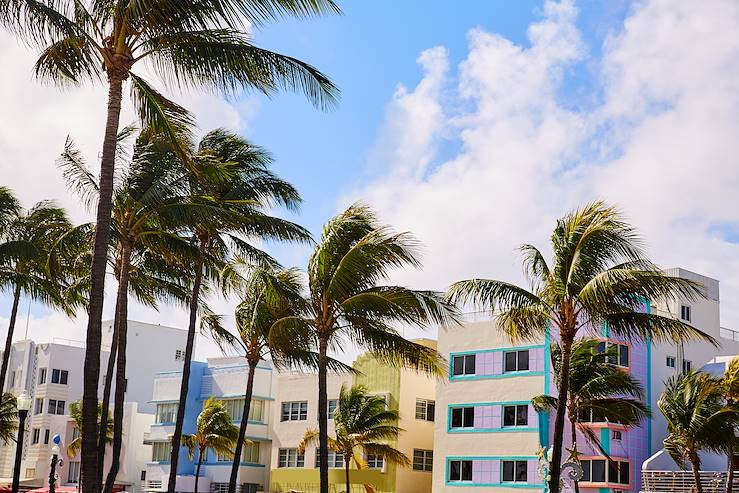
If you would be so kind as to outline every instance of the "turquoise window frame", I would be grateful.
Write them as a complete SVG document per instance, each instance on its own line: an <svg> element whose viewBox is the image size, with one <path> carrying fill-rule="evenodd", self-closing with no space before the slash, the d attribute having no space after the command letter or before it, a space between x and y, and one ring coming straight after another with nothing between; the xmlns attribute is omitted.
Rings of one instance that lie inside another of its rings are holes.
<svg viewBox="0 0 739 493"><path fill-rule="evenodd" d="M451 428L451 418L452 408L463 408L468 407L491 406L518 405L532 405L532 401L498 401L496 402L457 403L448 404L447 413L447 433L451 434L470 433L510 433L514 432L527 433L538 433L541 422L541 417L539 417L539 422L537 426L519 426L503 427L502 422L502 408L501 411L501 426L498 428Z"/></svg>
<svg viewBox="0 0 739 493"><path fill-rule="evenodd" d="M445 486L454 487L495 487L525 489L542 489L545 487L544 483L534 483L502 482L502 461L505 460L538 460L537 456L449 456L445 458L445 476L444 478ZM472 481L450 481L449 477L450 461L467 460L473 461L478 460L496 460L500 462L498 483L480 483Z"/></svg>
<svg viewBox="0 0 739 493"><path fill-rule="evenodd" d="M519 346L500 348L486 349L466 351L454 352L449 352L449 362L448 373L450 382L487 379L513 378L518 377L541 376L545 376L545 371L537 371L529 370L510 372L504 372L505 359L502 357L501 366L501 373L494 375L453 375L453 363L454 357L474 354L475 355L494 352L508 352L538 349L546 349L546 344L536 344L534 345Z"/></svg>

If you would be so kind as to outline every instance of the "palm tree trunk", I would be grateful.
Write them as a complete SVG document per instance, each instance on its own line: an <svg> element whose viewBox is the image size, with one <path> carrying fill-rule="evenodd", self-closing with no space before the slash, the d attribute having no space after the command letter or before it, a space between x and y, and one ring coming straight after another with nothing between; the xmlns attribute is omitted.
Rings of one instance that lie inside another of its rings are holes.
<svg viewBox="0 0 739 493"><path fill-rule="evenodd" d="M100 421L100 430L105 430L108 424L108 418L111 390L118 346L119 303L117 298L114 317L113 330L110 352L108 360L103 391L102 410ZM105 441L106 439L105 433L101 432L98 439L98 449L103 452L99 453L98 466L98 472L99 476L98 483L102 485L103 479L104 461L106 445Z"/></svg>
<svg viewBox="0 0 739 493"><path fill-rule="evenodd" d="M571 338L562 337L562 358L560 372L560 383L558 391L558 398L554 428L552 461L550 467L550 472L549 493L558 493L560 484L563 436L565 416L567 408L567 400L569 385L569 374L571 347L573 342Z"/></svg>
<svg viewBox="0 0 739 493"><path fill-rule="evenodd" d="M14 291L13 303L12 305L8 330L5 343L5 347L2 360L2 364L0 368L0 396L5 391L5 382L10 355L12 347L12 342L20 298L21 290L20 285L16 285Z"/></svg>
<svg viewBox="0 0 739 493"><path fill-rule="evenodd" d="M327 369L328 365L327 350L327 340L324 338L319 338L318 374L318 385L319 389L318 402L319 440L319 445L320 493L328 493L329 488L328 477L328 436L327 393Z"/></svg>
<svg viewBox="0 0 739 493"><path fill-rule="evenodd" d="M689 459L691 463L692 469L693 474L697 493L703 493L702 485L701 482L699 465L699 461L697 453L689 455Z"/></svg>
<svg viewBox="0 0 739 493"><path fill-rule="evenodd" d="M117 315L118 321L116 379L113 422L113 446L111 464L102 493L111 493L120 467L120 457L122 446L124 403L126 387L126 357L127 335L127 309L131 246L123 243L121 250L121 260L117 301L118 311ZM101 427L100 434L103 439L105 438L105 428Z"/></svg>
<svg viewBox="0 0 739 493"><path fill-rule="evenodd" d="M189 386L189 381L196 328L198 303L203 273L202 251L200 258L195 264L195 275L192 290L192 296L190 302L190 315L186 347L185 352L179 400L175 427L172 440L172 444L170 460L170 473L168 481L168 493L175 493L176 477L185 412L186 402Z"/></svg>
<svg viewBox="0 0 739 493"><path fill-rule="evenodd" d="M726 493L733 493L734 464L733 457L734 453L733 452L733 446L730 445L728 452L728 463L727 468L728 472L727 477Z"/></svg>
<svg viewBox="0 0 739 493"><path fill-rule="evenodd" d="M344 459L345 465L345 472L346 492L344 493L350 493L351 484L350 483L350 458L349 454L347 454Z"/></svg>
<svg viewBox="0 0 739 493"><path fill-rule="evenodd" d="M245 440L248 421L253 392L253 388L255 372L258 361L256 362L249 361L249 368L245 393L245 399L238 437L235 446L234 455L228 489L228 493L235 493L238 473L240 465L243 446Z"/></svg>
<svg viewBox="0 0 739 493"><path fill-rule="evenodd" d="M113 184L117 138L121 107L123 81L128 75L119 71L110 71L107 115L101 162L98 203L91 273L91 283L83 379L84 384L82 414L81 480L83 493L98 493L100 486L98 479L98 453L97 445L98 431L98 391L102 329L101 324L104 296L104 289L110 231Z"/></svg>
<svg viewBox="0 0 739 493"><path fill-rule="evenodd" d="M198 487L199 479L203 457L203 453L207 453L207 448L205 451L201 450L199 451L198 456L198 460L196 468L195 477L194 492L192 493L198 493Z"/></svg>
<svg viewBox="0 0 739 493"><path fill-rule="evenodd" d="M572 443L572 450L576 450L577 444L576 424L574 420L570 420L571 427ZM579 488L579 483L576 479L573 483L575 493L579 493L580 489ZM576 453L575 458L579 465L579 460Z"/></svg>

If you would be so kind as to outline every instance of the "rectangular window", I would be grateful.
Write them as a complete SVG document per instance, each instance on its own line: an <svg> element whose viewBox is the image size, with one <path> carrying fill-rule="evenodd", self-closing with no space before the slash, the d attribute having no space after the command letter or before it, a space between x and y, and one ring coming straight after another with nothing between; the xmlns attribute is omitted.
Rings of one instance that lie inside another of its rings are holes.
<svg viewBox="0 0 739 493"><path fill-rule="evenodd" d="M183 361L185 357L185 351L180 349L176 349L178 350L175 350L175 361Z"/></svg>
<svg viewBox="0 0 739 493"><path fill-rule="evenodd" d="M630 485L630 463L627 461L622 461L616 460L612 462L601 459L594 459L590 460L585 460L581 461L583 472L582 482L604 483Z"/></svg>
<svg viewBox="0 0 739 493"><path fill-rule="evenodd" d="M470 355L454 356L453 361L453 376L468 375L475 375L475 367L476 355L472 354Z"/></svg>
<svg viewBox="0 0 739 493"><path fill-rule="evenodd" d="M598 353L604 353L608 347L609 354L611 352L616 353L607 355L607 362L613 365L628 368L629 366L629 346L610 341L605 341L598 344L597 349Z"/></svg>
<svg viewBox="0 0 739 493"><path fill-rule="evenodd" d="M61 400L49 399L48 404L48 414L63 415L65 414L65 406L66 402Z"/></svg>
<svg viewBox="0 0 739 493"><path fill-rule="evenodd" d="M464 481L472 481L472 460L453 460L449 462L449 476L448 480L451 482Z"/></svg>
<svg viewBox="0 0 739 493"><path fill-rule="evenodd" d="M416 405L415 416L417 420L434 421L435 413L435 401L431 400L416 398Z"/></svg>
<svg viewBox="0 0 739 493"><path fill-rule="evenodd" d="M162 462L170 460L171 450L170 441L164 442L152 442L152 462Z"/></svg>
<svg viewBox="0 0 739 493"><path fill-rule="evenodd" d="M504 372L510 372L525 371L529 370L529 350L522 350L520 351L512 351L504 353Z"/></svg>
<svg viewBox="0 0 739 493"><path fill-rule="evenodd" d="M283 402L281 405L281 421L302 421L307 420L307 413L308 405L307 401L296 401L294 402Z"/></svg>
<svg viewBox="0 0 739 493"><path fill-rule="evenodd" d="M591 460L591 482L606 482L606 460Z"/></svg>
<svg viewBox="0 0 739 493"><path fill-rule="evenodd" d="M242 462L247 463L255 464L259 464L260 458L260 444L257 440L250 444L244 444L242 451Z"/></svg>
<svg viewBox="0 0 739 493"><path fill-rule="evenodd" d="M431 472L433 464L433 450L414 449L413 454L413 470Z"/></svg>
<svg viewBox="0 0 739 493"><path fill-rule="evenodd" d="M604 415L599 410L585 409L578 413L578 422L602 423L607 421Z"/></svg>
<svg viewBox="0 0 739 493"><path fill-rule="evenodd" d="M503 427L528 426L528 405L508 405L503 407Z"/></svg>
<svg viewBox="0 0 739 493"><path fill-rule="evenodd" d="M47 368L41 368L40 367L39 372L38 384L41 385L46 383L47 372Z"/></svg>
<svg viewBox="0 0 739 493"><path fill-rule="evenodd" d="M681 312L680 318L684 321L691 322L691 306L681 305Z"/></svg>
<svg viewBox="0 0 739 493"><path fill-rule="evenodd" d="M340 453L337 453L329 449L328 454L328 468L344 468L344 455ZM320 468L319 460L319 456L318 449L316 449L315 460L315 468Z"/></svg>
<svg viewBox="0 0 739 493"><path fill-rule="evenodd" d="M38 444L40 440L40 429L36 428L33 428L32 433L32 444Z"/></svg>
<svg viewBox="0 0 739 493"><path fill-rule="evenodd" d="M619 430L613 430L612 433L612 440L622 440L622 432Z"/></svg>
<svg viewBox="0 0 739 493"><path fill-rule="evenodd" d="M451 428L469 428L474 427L474 407L457 407L451 409Z"/></svg>
<svg viewBox="0 0 739 493"><path fill-rule="evenodd" d="M366 458L369 469L383 469L384 465L384 456L380 455L368 454Z"/></svg>
<svg viewBox="0 0 739 493"><path fill-rule="evenodd" d="M166 423L173 423L175 422L178 409L178 403L174 402L175 403L157 403L156 410L155 423L159 424Z"/></svg>
<svg viewBox="0 0 739 493"><path fill-rule="evenodd" d="M52 369L51 383L58 384L66 385L68 382L68 370Z"/></svg>
<svg viewBox="0 0 739 493"><path fill-rule="evenodd" d="M676 358L672 356L667 356L666 359L666 366L671 368L675 368L676 366Z"/></svg>
<svg viewBox="0 0 739 493"><path fill-rule="evenodd" d="M501 462L503 467L502 478L503 482L518 482L527 483L527 461L509 461L505 460Z"/></svg>
<svg viewBox="0 0 739 493"><path fill-rule="evenodd" d="M683 373L687 373L691 371L692 369L692 362L689 360L683 360L683 364L682 365L683 369Z"/></svg>
<svg viewBox="0 0 739 493"><path fill-rule="evenodd" d="M45 429L44 432L44 444L49 444L50 435L50 431L49 429Z"/></svg>
<svg viewBox="0 0 739 493"><path fill-rule="evenodd" d="M234 458L233 453L232 451L231 451L223 453L224 452L216 452L216 461L219 462L225 462L232 463Z"/></svg>
<svg viewBox="0 0 739 493"><path fill-rule="evenodd" d="M591 480L591 461L589 460L582 460L581 462L581 466L583 470L583 474L581 480L583 482L590 482Z"/></svg>
<svg viewBox="0 0 739 493"><path fill-rule="evenodd" d="M142 470L141 472L140 479L141 481L145 481L146 479L146 470Z"/></svg>
<svg viewBox="0 0 739 493"><path fill-rule="evenodd" d="M297 448L285 448L279 449L278 456L278 468L299 467L304 467L304 454L298 454Z"/></svg>
<svg viewBox="0 0 739 493"><path fill-rule="evenodd" d="M626 485L630 484L630 463L622 460L619 464L619 474L618 483Z"/></svg>
<svg viewBox="0 0 739 493"><path fill-rule="evenodd" d="M328 417L328 419L333 419L333 417L334 413L338 406L338 399L329 399L327 403Z"/></svg>
<svg viewBox="0 0 739 493"><path fill-rule="evenodd" d="M75 484L79 482L80 474L80 461L74 462L69 462L68 471L68 482Z"/></svg>
<svg viewBox="0 0 739 493"><path fill-rule="evenodd" d="M43 412L43 406L44 400L41 398L37 398L36 397L35 402L34 414L42 414Z"/></svg>

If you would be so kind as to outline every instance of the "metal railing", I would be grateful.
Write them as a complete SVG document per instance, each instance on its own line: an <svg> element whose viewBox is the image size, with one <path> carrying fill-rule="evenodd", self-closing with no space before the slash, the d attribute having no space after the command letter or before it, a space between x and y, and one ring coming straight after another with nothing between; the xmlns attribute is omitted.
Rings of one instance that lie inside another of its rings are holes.
<svg viewBox="0 0 739 493"><path fill-rule="evenodd" d="M739 331L729 328L724 327L720 327L720 337L726 339L732 340L738 342L739 342Z"/></svg>
<svg viewBox="0 0 739 493"><path fill-rule="evenodd" d="M692 471L676 471L642 470L642 492L657 493L691 493L695 491L695 480ZM705 493L722 493L726 491L727 477L727 472L721 471L700 471L701 484ZM739 487L739 477L735 476L733 483L735 488Z"/></svg>

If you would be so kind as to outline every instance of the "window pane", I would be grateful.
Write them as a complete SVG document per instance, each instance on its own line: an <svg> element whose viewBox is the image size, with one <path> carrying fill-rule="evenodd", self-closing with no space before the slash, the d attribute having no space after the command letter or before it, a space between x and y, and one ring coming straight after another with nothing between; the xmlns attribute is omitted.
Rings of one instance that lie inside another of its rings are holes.
<svg viewBox="0 0 739 493"><path fill-rule="evenodd" d="M605 482L606 478L605 477L606 468L605 470L605 460L592 460L592 482Z"/></svg>
<svg viewBox="0 0 739 493"><path fill-rule="evenodd" d="M516 426L525 426L529 424L529 406L516 406Z"/></svg>
<svg viewBox="0 0 739 493"><path fill-rule="evenodd" d="M449 481L459 481L461 478L461 465L460 461L450 461L449 476Z"/></svg>
<svg viewBox="0 0 739 493"><path fill-rule="evenodd" d="M504 354L505 358L505 364L504 368L506 372L512 372L516 371L517 358L517 354L514 352L508 352Z"/></svg>
<svg viewBox="0 0 739 493"><path fill-rule="evenodd" d="M473 355L469 355L465 356L465 369L464 371L465 375L475 374L475 363L476 357L473 353Z"/></svg>
<svg viewBox="0 0 739 493"><path fill-rule="evenodd" d="M528 349L523 351L518 351L517 357L518 359L518 371L522 371L529 370L529 353Z"/></svg>
<svg viewBox="0 0 739 493"><path fill-rule="evenodd" d="M590 460L584 460L582 461L581 462L581 466L583 470L583 475L581 480L584 482L589 482L591 478L590 477Z"/></svg>
<svg viewBox="0 0 739 493"><path fill-rule="evenodd" d="M620 366L627 367L629 366L629 347L626 345L621 345L620 348L619 358L619 362Z"/></svg>
<svg viewBox="0 0 739 493"><path fill-rule="evenodd" d="M504 406L503 411L503 426L515 426L516 410L515 406Z"/></svg>
<svg viewBox="0 0 739 493"><path fill-rule="evenodd" d="M467 461L462 461L461 468L462 469L461 473L461 477L463 481L471 481L472 479L472 461L465 460Z"/></svg>
<svg viewBox="0 0 739 493"><path fill-rule="evenodd" d="M473 427L474 425L474 408L472 407L465 407L463 413L464 413L463 426L466 427Z"/></svg>
<svg viewBox="0 0 739 493"><path fill-rule="evenodd" d="M462 375L464 372L464 357L462 356L455 356L453 359L453 375Z"/></svg>
<svg viewBox="0 0 739 493"><path fill-rule="evenodd" d="M630 466L629 462L620 462L619 465L620 474L619 477L619 483L626 485L630 483Z"/></svg>
<svg viewBox="0 0 739 493"><path fill-rule="evenodd" d="M52 377L51 379L52 383L59 383L59 370L57 369L53 369L52 372Z"/></svg>
<svg viewBox="0 0 739 493"><path fill-rule="evenodd" d="M619 472L618 464L609 461L608 464L608 476L607 481L613 483L617 483L618 481L618 470Z"/></svg>
<svg viewBox="0 0 739 493"><path fill-rule="evenodd" d="M68 371L64 370L61 371L60 379L60 383L66 385L68 382Z"/></svg>
<svg viewBox="0 0 739 493"><path fill-rule="evenodd" d="M503 472L502 477L503 481L511 482L514 481L514 461L503 461Z"/></svg>
<svg viewBox="0 0 739 493"><path fill-rule="evenodd" d="M427 415L426 419L433 422L435 419L435 401L429 401L427 405Z"/></svg>
<svg viewBox="0 0 739 493"><path fill-rule="evenodd" d="M527 461L516 461L516 482L527 482Z"/></svg>
<svg viewBox="0 0 739 493"><path fill-rule="evenodd" d="M451 427L453 428L457 428L462 427L462 424L463 412L462 408L453 408L452 411Z"/></svg>

